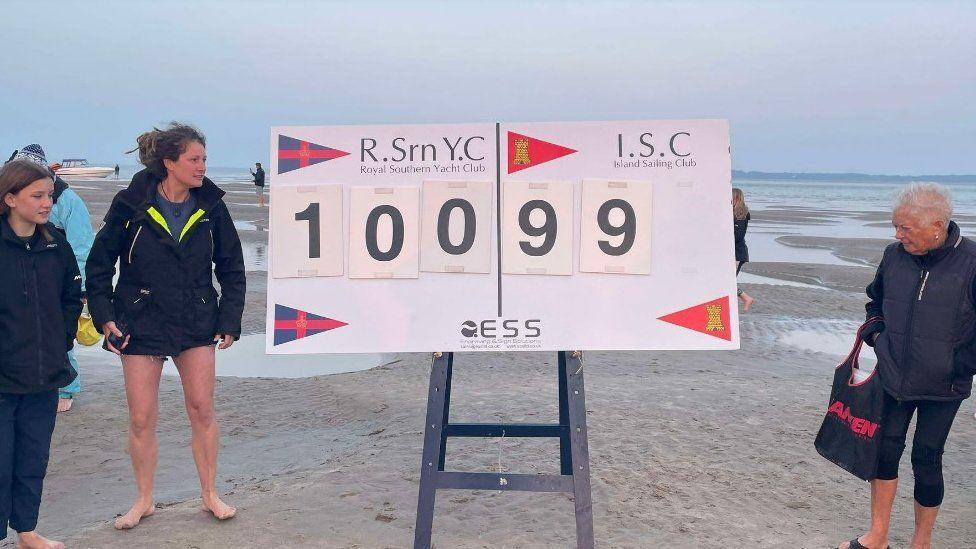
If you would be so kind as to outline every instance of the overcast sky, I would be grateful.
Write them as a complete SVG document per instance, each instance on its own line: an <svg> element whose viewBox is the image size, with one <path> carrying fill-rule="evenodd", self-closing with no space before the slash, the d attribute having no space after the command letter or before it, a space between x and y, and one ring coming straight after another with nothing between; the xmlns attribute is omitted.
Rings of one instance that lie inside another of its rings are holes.
<svg viewBox="0 0 976 549"><path fill-rule="evenodd" d="M847 2L661 3L639 2L272 2L268 1L186 2L33 2L4 2L0 66L0 155L30 142L41 142L51 158L82 156L103 163L135 164L135 158L123 155L140 132L173 119L194 123L206 133L211 166L245 166L267 159L271 125L726 118L731 121L734 169L771 171L862 172L884 174L976 174L976 2L861 3Z"/></svg>

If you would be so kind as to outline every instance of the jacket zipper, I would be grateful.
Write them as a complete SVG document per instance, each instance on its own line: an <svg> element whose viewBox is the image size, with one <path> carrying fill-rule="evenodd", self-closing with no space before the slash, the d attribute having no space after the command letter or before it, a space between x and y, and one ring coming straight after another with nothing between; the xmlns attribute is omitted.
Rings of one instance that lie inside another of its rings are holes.
<svg viewBox="0 0 976 549"><path fill-rule="evenodd" d="M924 268L920 273L915 292L917 296L916 301L911 302L908 314L908 320L903 347L902 359L905 366L901 381L901 393L905 394L905 384L908 377L908 371L911 364L909 356L909 351L913 328L913 320L916 303L920 301L924 290L924 286L929 272Z"/></svg>
<svg viewBox="0 0 976 549"><path fill-rule="evenodd" d="M132 258L135 244L138 238L143 227L141 224L137 229L136 233L131 244L128 256L128 263L132 265Z"/></svg>
<svg viewBox="0 0 976 549"><path fill-rule="evenodd" d="M922 275L922 279L921 286L918 293L917 301L921 301L922 297L930 272L923 269Z"/></svg>
<svg viewBox="0 0 976 549"><path fill-rule="evenodd" d="M33 263L33 258L31 258L32 265L31 272L31 277L33 281L33 293L35 305L34 307L35 313L38 341L37 349L38 357L38 379L39 385L43 385L44 381L43 377L43 346L39 343L44 340L40 310L40 302L36 269Z"/></svg>

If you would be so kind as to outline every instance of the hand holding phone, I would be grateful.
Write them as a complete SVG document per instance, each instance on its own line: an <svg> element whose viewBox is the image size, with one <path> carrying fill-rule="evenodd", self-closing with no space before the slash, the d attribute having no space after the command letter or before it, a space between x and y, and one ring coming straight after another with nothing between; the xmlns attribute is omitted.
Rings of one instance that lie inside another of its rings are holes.
<svg viewBox="0 0 976 549"><path fill-rule="evenodd" d="M116 354L121 356L121 350L128 345L130 337L128 329L125 323L110 321L103 325L103 333L106 339L108 350Z"/></svg>

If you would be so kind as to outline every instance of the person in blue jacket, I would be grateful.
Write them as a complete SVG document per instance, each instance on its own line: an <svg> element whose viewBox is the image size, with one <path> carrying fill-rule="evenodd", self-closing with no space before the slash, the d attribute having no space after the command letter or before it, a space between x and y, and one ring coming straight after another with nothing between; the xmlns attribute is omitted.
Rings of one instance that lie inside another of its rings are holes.
<svg viewBox="0 0 976 549"><path fill-rule="evenodd" d="M64 233L74 253L79 270L82 276L82 291L84 296L85 288L85 267L88 255L94 239L94 234L88 209L82 198L61 178L55 175L54 205L50 213L49 222ZM73 351L68 351L68 361L78 374L68 386L59 389L58 412L67 412L72 406L74 397L80 392L81 388L79 365ZM30 160L44 167L48 165L43 148L36 143L23 147L13 158Z"/></svg>
<svg viewBox="0 0 976 549"><path fill-rule="evenodd" d="M54 182L48 169L28 160L15 160L0 167L0 266L0 362L0 540L6 537L8 526L18 533L17 548L63 549L65 544L45 539L35 531L56 419L58 388L71 382L75 374L65 357L72 346L81 309L80 275L70 246L63 235L48 221L53 202Z"/></svg>

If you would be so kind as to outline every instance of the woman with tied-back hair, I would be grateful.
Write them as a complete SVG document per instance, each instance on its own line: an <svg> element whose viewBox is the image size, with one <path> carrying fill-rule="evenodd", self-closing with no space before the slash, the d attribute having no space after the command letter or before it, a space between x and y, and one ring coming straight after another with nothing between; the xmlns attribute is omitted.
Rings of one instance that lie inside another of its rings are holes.
<svg viewBox="0 0 976 549"><path fill-rule="evenodd" d="M139 494L133 507L114 521L117 529L129 529L154 512L153 483L158 451L156 435L158 390L164 359L171 356L179 372L192 432L192 452L199 476L204 510L221 520L233 517L237 511L218 498L215 486L219 433L214 410L215 346L226 350L240 335L245 293L245 272L241 244L220 189L204 175L206 170L205 137L195 128L174 122L164 130L154 129L137 138L140 162L147 167L134 176L129 187L116 195L92 247L86 269L90 313L105 336L105 348L121 356L130 418L129 451ZM121 268L117 285L111 286L117 261ZM219 296L211 281L215 274L221 289Z"/></svg>
<svg viewBox="0 0 976 549"><path fill-rule="evenodd" d="M961 235L959 226L951 220L952 208L947 189L933 183L921 183L904 188L897 199L891 216L897 242L887 246L873 282L867 288L866 318L874 320L862 331L862 339L876 350L878 374L886 395L877 478L871 481L871 527L867 533L841 545L841 549L883 549L888 547L888 532L898 481L898 473L912 416L917 415L910 460L914 476L914 503L915 527L911 548L930 548L932 532L944 494L942 458L948 434L962 401L970 396L976 365L976 243Z"/></svg>
<svg viewBox="0 0 976 549"><path fill-rule="evenodd" d="M735 256L736 276L744 264L749 261L749 255L748 248L745 242L745 236L751 215L745 202L743 190L737 188L732 188L733 193L732 202L734 221L734 236ZM743 310L747 312L756 300L740 289L736 292L739 298L743 303Z"/></svg>

